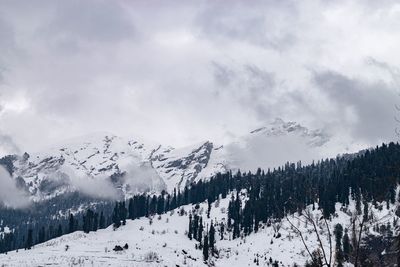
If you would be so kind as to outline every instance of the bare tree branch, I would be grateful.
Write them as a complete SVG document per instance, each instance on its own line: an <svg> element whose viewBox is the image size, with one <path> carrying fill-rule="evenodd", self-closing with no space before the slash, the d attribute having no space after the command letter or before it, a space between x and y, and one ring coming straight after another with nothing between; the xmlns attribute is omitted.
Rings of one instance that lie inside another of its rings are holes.
<svg viewBox="0 0 400 267"><path fill-rule="evenodd" d="M321 239L319 234L318 229L314 220L311 216L311 214L309 210L307 210L306 213L306 215L304 215L308 221L312 224L317 237L317 239L319 243L319 245L323 254L324 260L326 265L329 266L325 250Z"/></svg>
<svg viewBox="0 0 400 267"><path fill-rule="evenodd" d="M289 223L296 231L300 236L303 244L309 255L314 263L318 263L317 262L313 255L310 251L305 241L301 231L290 221L288 217L287 218L287 219Z"/></svg>

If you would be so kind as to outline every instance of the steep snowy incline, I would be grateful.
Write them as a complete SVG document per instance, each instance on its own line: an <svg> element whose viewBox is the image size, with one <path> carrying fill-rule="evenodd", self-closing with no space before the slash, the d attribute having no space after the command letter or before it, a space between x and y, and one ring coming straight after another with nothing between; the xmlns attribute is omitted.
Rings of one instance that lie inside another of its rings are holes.
<svg viewBox="0 0 400 267"><path fill-rule="evenodd" d="M150 159L154 167L167 184L169 188L177 187L182 189L187 185L189 185L199 177L204 178L208 178L219 172L225 172L227 169L223 160L215 162L215 159L210 166L211 157L214 160L220 148L215 148L213 143L206 141L206 142L193 146L180 149L172 149L165 151L156 150Z"/></svg>

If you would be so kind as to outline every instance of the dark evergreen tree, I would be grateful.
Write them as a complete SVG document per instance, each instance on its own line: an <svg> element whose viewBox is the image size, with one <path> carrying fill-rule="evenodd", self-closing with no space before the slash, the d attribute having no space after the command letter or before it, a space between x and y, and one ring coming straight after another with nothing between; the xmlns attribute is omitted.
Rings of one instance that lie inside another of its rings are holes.
<svg viewBox="0 0 400 267"><path fill-rule="evenodd" d="M93 218L93 223L91 229L91 231L97 231L99 226L99 217L98 213L94 213Z"/></svg>
<svg viewBox="0 0 400 267"><path fill-rule="evenodd" d="M62 227L60 223L58 226L57 233L56 237L59 237L63 235Z"/></svg>
<svg viewBox="0 0 400 267"><path fill-rule="evenodd" d="M336 224L334 230L335 239L336 243L336 259L337 265L338 267L342 267L343 265L343 257L342 242L343 232L343 228L341 224Z"/></svg>
<svg viewBox="0 0 400 267"><path fill-rule="evenodd" d="M99 229L104 229L105 227L105 218L102 210L101 212L99 222Z"/></svg>
<svg viewBox="0 0 400 267"><path fill-rule="evenodd" d="M134 218L135 220L134 205L134 198L130 198L129 200L128 209L128 218L133 220Z"/></svg>
<svg viewBox="0 0 400 267"><path fill-rule="evenodd" d="M38 236L38 243L43 243L45 240L45 230L44 226L42 226L39 231Z"/></svg>
<svg viewBox="0 0 400 267"><path fill-rule="evenodd" d="M189 225L188 236L191 241L192 239L193 231L192 218L192 214L189 214Z"/></svg>
<svg viewBox="0 0 400 267"><path fill-rule="evenodd" d="M33 244L33 231L34 230L30 229L28 231L26 244L25 249L31 249L31 248Z"/></svg>
<svg viewBox="0 0 400 267"><path fill-rule="evenodd" d="M203 230L204 230L202 217L200 217L199 220L198 232L197 236L199 241L201 241L201 239L203 235Z"/></svg>
<svg viewBox="0 0 400 267"><path fill-rule="evenodd" d="M224 223L221 222L220 225L220 240L223 240L224 239L224 235L225 227Z"/></svg>
<svg viewBox="0 0 400 267"><path fill-rule="evenodd" d="M350 238L349 237L347 228L346 227L345 232L343 238L343 255L345 260L349 262L351 250Z"/></svg>
<svg viewBox="0 0 400 267"><path fill-rule="evenodd" d="M213 224L212 220L211 223L208 236L209 236L209 245L208 243L212 256L214 252L215 236L215 229L213 225Z"/></svg>
<svg viewBox="0 0 400 267"><path fill-rule="evenodd" d="M157 214L163 214L164 212L165 207L164 198L165 191L163 191L161 195L158 196L157 205Z"/></svg>
<svg viewBox="0 0 400 267"><path fill-rule="evenodd" d="M75 222L73 214L70 214L69 218L69 222L68 233L71 233L75 231Z"/></svg>
<svg viewBox="0 0 400 267"><path fill-rule="evenodd" d="M118 215L120 220L122 221L122 225L126 225L127 211L125 204L125 201L123 201L119 203L119 215Z"/></svg>
<svg viewBox="0 0 400 267"><path fill-rule="evenodd" d="M203 257L204 261L207 261L209 257L209 252L208 237L207 235L204 235L203 246Z"/></svg>
<svg viewBox="0 0 400 267"><path fill-rule="evenodd" d="M369 202L365 201L363 203L363 219L365 222L368 221L368 216L369 218L368 212L369 214L368 207L368 203Z"/></svg>
<svg viewBox="0 0 400 267"><path fill-rule="evenodd" d="M118 202L116 202L113 212L112 217L112 221L114 229L119 228L121 226L120 207Z"/></svg>

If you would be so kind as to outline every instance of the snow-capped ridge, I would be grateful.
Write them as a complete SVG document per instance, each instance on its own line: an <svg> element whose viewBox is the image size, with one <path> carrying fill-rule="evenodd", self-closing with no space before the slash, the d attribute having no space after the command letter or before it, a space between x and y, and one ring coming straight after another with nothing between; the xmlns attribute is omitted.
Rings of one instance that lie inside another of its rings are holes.
<svg viewBox="0 0 400 267"><path fill-rule="evenodd" d="M298 123L291 121L286 122L280 118L277 118L267 126L262 127L254 130L249 133L254 134L270 136L282 136L292 134L298 135L306 139L308 144L314 146L318 147L323 145L328 142L330 138L329 135L322 130L318 129L319 130L311 130L305 127Z"/></svg>
<svg viewBox="0 0 400 267"><path fill-rule="evenodd" d="M200 179L208 179L217 173L240 169L244 171L255 171L258 167L265 168L274 167L284 164L287 160L294 161L306 158L320 159L320 148L325 146L329 141L329 136L321 130L311 130L295 122L286 122L279 118L268 125L257 129L231 143L222 145L208 140L180 148L176 148L146 141L140 138L121 137L107 132L99 132L81 137L74 137L39 153L26 154L15 158L13 178L21 177L25 184L27 189L36 201L49 198L75 189L68 184L68 180L62 181L64 170L68 169L68 175L74 175L78 177L90 177L101 182L106 179L111 179L111 184L117 187L125 196L141 190L172 190L176 188L182 189L191 183ZM299 154L293 153L295 145L299 150L306 151ZM281 153L275 153L278 146Z"/></svg>

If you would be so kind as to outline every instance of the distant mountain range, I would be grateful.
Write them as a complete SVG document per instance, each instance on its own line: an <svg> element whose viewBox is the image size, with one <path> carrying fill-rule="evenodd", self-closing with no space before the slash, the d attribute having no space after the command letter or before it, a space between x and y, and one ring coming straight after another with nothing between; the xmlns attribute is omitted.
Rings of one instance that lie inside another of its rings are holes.
<svg viewBox="0 0 400 267"><path fill-rule="evenodd" d="M206 179L219 172L225 172L230 170L255 171L259 167L265 168L281 166L287 161L295 161L302 160L307 162L326 156L323 152L330 142L330 136L322 130L311 130L295 122L286 122L277 118L275 121L265 126L252 131L231 143L222 145L208 141L182 148L177 148L151 143L135 138L125 138L106 133L99 133L66 141L48 150L37 153L27 153L10 157L12 176L17 182L19 188L28 192L34 201L38 201L51 198L69 192L80 190L96 196L108 196L112 194L120 196L129 196L138 192L159 192L163 190L171 191L175 188L183 189L187 185L200 179Z"/></svg>

